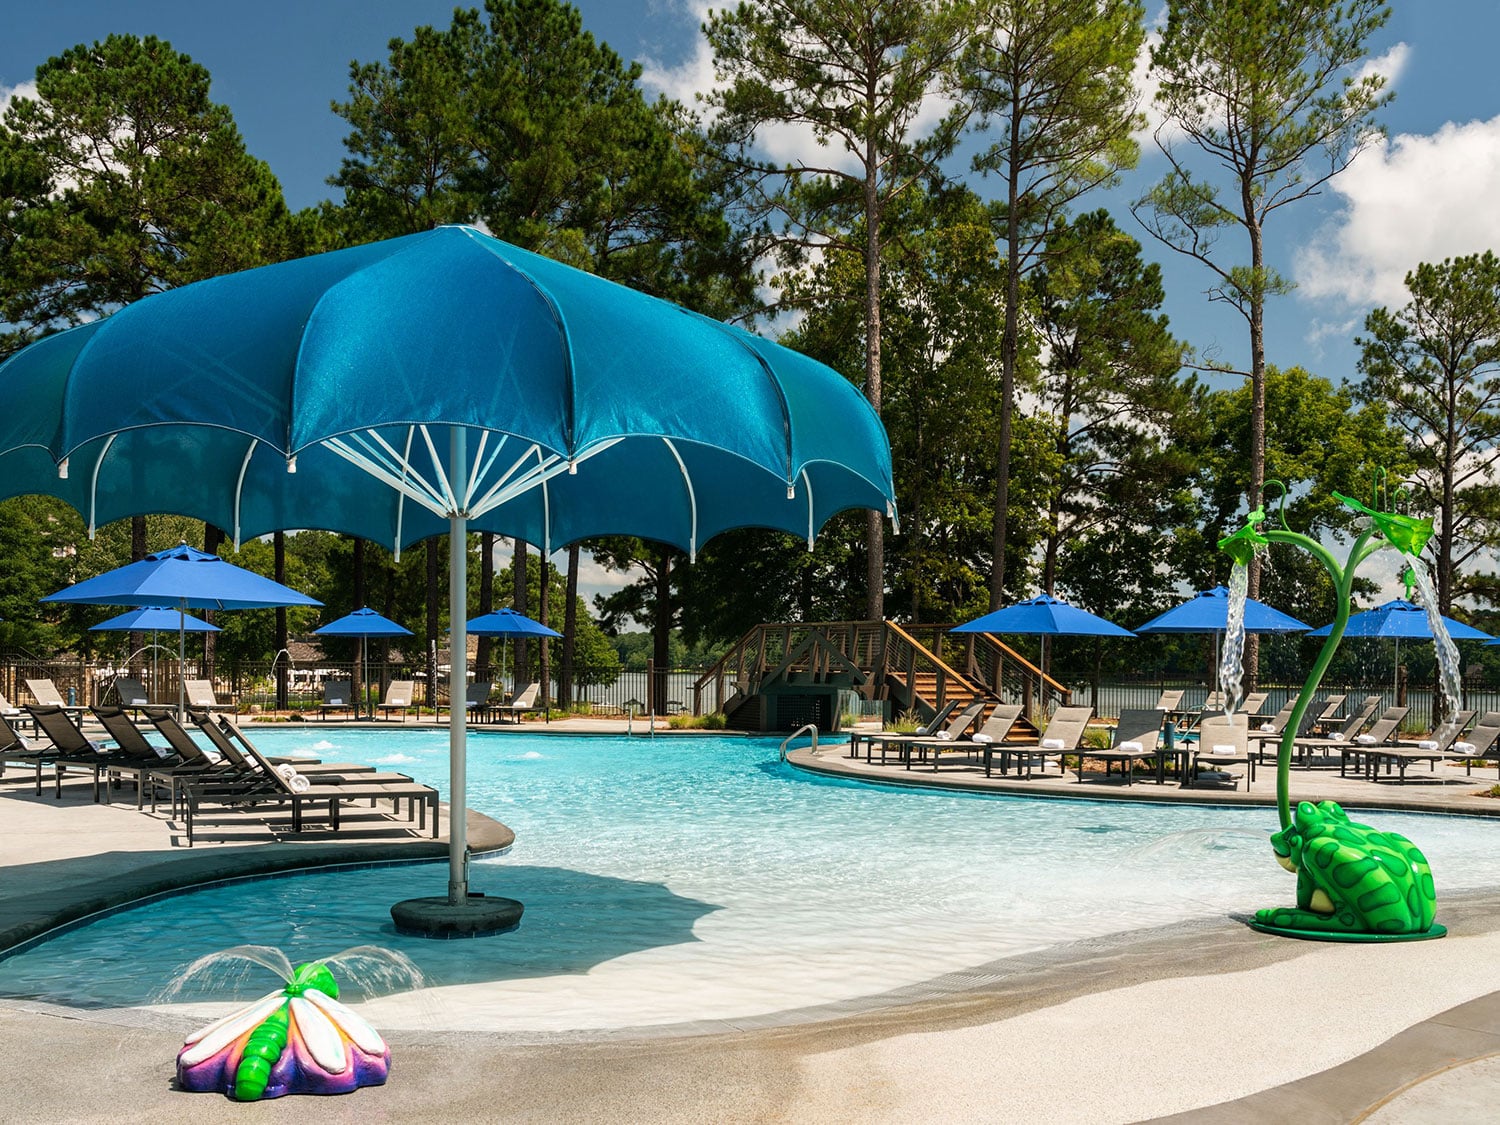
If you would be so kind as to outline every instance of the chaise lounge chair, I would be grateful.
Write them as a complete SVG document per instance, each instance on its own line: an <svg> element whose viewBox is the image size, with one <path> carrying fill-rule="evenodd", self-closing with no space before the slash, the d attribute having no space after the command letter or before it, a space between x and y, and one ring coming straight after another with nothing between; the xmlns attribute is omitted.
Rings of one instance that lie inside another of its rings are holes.
<svg viewBox="0 0 1500 1125"><path fill-rule="evenodd" d="M921 726L913 733L920 737L932 737L958 706L958 701L950 699L936 710L931 720ZM873 744L882 737L884 731L856 731L851 733L849 758L858 758L860 744L864 743L866 760L869 761Z"/></svg>
<svg viewBox="0 0 1500 1125"><path fill-rule="evenodd" d="M389 684L384 698L376 707L382 714L394 710L400 710L402 723L404 723L407 711L414 708L413 700L415 680L392 680Z"/></svg>
<svg viewBox="0 0 1500 1125"><path fill-rule="evenodd" d="M511 721L520 722L523 715L534 712L540 709L537 703L541 688L540 682L532 682L512 700L507 703L487 704L486 715L492 715L498 720L503 720L508 716ZM488 687L486 687L486 697L488 693Z"/></svg>
<svg viewBox="0 0 1500 1125"><path fill-rule="evenodd" d="M1325 758L1329 758L1335 750L1339 755L1340 775L1346 776L1351 757L1365 757L1371 749L1394 744L1401 721L1403 722L1410 708L1393 706L1387 708L1368 729L1348 739L1312 740L1298 740L1294 745L1303 753L1298 763L1307 769L1312 767L1310 755L1313 751L1320 751Z"/></svg>
<svg viewBox="0 0 1500 1125"><path fill-rule="evenodd" d="M911 745L930 743L937 740L949 741L961 738L977 720L986 707L986 700L973 700L952 717L941 731L931 735L901 734L881 734L872 736L872 742L880 745L882 765L886 762L889 751L894 748L898 753L900 761L908 763Z"/></svg>
<svg viewBox="0 0 1500 1125"><path fill-rule="evenodd" d="M1159 765L1162 761L1161 735L1165 714L1155 709L1128 709L1122 711L1114 731L1111 746L1106 749L1086 749L1079 754L1078 777L1081 784L1084 780L1083 761L1085 757L1103 761L1106 767L1105 778L1109 778L1112 763L1120 763L1128 785L1133 783L1134 762L1148 758Z"/></svg>
<svg viewBox="0 0 1500 1125"><path fill-rule="evenodd" d="M116 677L109 689L116 697L121 708L138 712L151 705L146 689L140 680L130 677Z"/></svg>
<svg viewBox="0 0 1500 1125"><path fill-rule="evenodd" d="M204 711L232 711L236 708L231 704L220 703L210 680L202 679L184 680L184 686L187 706L195 710Z"/></svg>
<svg viewBox="0 0 1500 1125"><path fill-rule="evenodd" d="M86 706L67 703L51 678L25 679L26 687L35 700L38 706L58 708L69 713L80 714L88 710Z"/></svg>
<svg viewBox="0 0 1500 1125"><path fill-rule="evenodd" d="M1227 716L1221 713L1204 717L1201 726L1201 741L1193 755L1188 773L1182 782L1184 788L1197 785L1202 778L1204 766L1217 773L1229 765L1242 764L1246 765L1246 792L1253 780L1257 755L1250 750L1248 716L1241 714ZM1213 780L1232 780L1238 787L1238 776L1227 775Z"/></svg>
<svg viewBox="0 0 1500 1125"><path fill-rule="evenodd" d="M1486 713L1467 738L1460 742L1458 737L1475 715L1473 709L1458 712L1451 721L1435 733L1438 737L1414 743L1398 743L1369 751L1366 755L1367 775L1371 780L1378 780L1380 764L1385 763L1388 776L1392 770L1399 771L1398 782L1404 785L1406 769L1414 762L1427 761L1434 774L1439 761L1467 762L1487 753L1500 731L1500 713Z"/></svg>
<svg viewBox="0 0 1500 1125"><path fill-rule="evenodd" d="M999 753L1002 776L1008 773L1013 759L1019 775L1029 779L1033 776L1035 766L1040 763L1045 773L1047 759L1054 756L1059 759L1059 767L1063 769L1063 757L1076 751L1093 713L1092 707L1080 706L1067 706L1056 709L1036 743L993 743L985 746L985 776L991 776L995 753Z"/></svg>
<svg viewBox="0 0 1500 1125"><path fill-rule="evenodd" d="M319 708L320 718L326 718L330 710L349 712L353 711L352 692L352 679L331 679L324 682L322 701Z"/></svg>
<svg viewBox="0 0 1500 1125"><path fill-rule="evenodd" d="M938 770L943 753L963 752L968 757L976 751L982 752L997 743L1003 743L1018 719L1022 708L1021 704L1001 704L995 706L979 730L957 739L935 738L905 743L906 768L910 769L913 752L919 752L922 761L926 761L927 751L931 751L933 770Z"/></svg>

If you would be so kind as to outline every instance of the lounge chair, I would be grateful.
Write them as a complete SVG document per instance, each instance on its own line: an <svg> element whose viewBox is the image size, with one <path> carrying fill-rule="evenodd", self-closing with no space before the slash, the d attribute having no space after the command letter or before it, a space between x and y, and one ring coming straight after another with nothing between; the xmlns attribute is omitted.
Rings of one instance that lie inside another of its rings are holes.
<svg viewBox="0 0 1500 1125"><path fill-rule="evenodd" d="M1360 710L1348 717L1339 729L1326 737L1307 737L1299 735L1294 741L1294 750L1300 758L1304 758L1309 750L1320 750L1335 749L1342 744L1352 741L1369 723L1380 703L1380 696L1369 696Z"/></svg>
<svg viewBox="0 0 1500 1125"><path fill-rule="evenodd" d="M402 799L408 800L408 821L420 815L419 830L425 830L429 809L432 817L432 834L435 839L439 831L438 792L430 787L412 782L380 783L355 777L344 777L335 783L301 772L295 767L283 772L246 740L243 745L261 772L253 788L220 789L210 786L187 786L183 795L184 825L189 847L194 841L194 818L203 805L238 806L274 802L291 804L293 834L302 832L305 806L327 800L330 828L336 832L340 826L340 809L343 801L356 799L391 800L396 811Z"/></svg>
<svg viewBox="0 0 1500 1125"><path fill-rule="evenodd" d="M266 754L254 745L244 730L225 716L213 716L206 713L194 713L191 717L219 754L237 769L256 776L264 772L266 764L279 773L288 766L320 783L335 784L350 782L369 784L404 784L413 781L408 774L376 771L375 767L350 763L325 763L315 760L274 757Z"/></svg>
<svg viewBox="0 0 1500 1125"><path fill-rule="evenodd" d="M60 798L62 781L68 767L75 766L92 771L94 802L101 801L101 783L106 767L134 774L139 785L140 771L145 764L143 760L120 750L109 751L102 744L89 740L64 708L53 706L27 706L27 710L40 732L50 743L50 760L55 776L55 797ZM107 778L103 799L108 801Z"/></svg>
<svg viewBox="0 0 1500 1125"><path fill-rule="evenodd" d="M123 676L115 678L110 689L117 698L121 709L139 711L151 705L146 689L138 679Z"/></svg>
<svg viewBox="0 0 1500 1125"><path fill-rule="evenodd" d="M1307 767L1311 764L1308 755L1312 750L1321 749L1326 757L1338 751L1341 777L1346 775L1351 757L1367 757L1371 749L1394 744L1400 725L1410 709L1406 707L1388 707L1366 731L1357 734L1350 740L1339 740L1322 743L1318 740L1301 740L1296 745L1305 752L1300 764Z"/></svg>
<svg viewBox="0 0 1500 1125"><path fill-rule="evenodd" d="M1128 709L1122 711L1114 731L1111 746L1105 750L1089 749L1079 753L1078 776L1081 784L1084 780L1083 759L1086 757L1104 761L1106 768L1105 778L1109 778L1112 763L1120 763L1127 783L1132 785L1134 763L1138 760L1149 759L1160 765L1163 759L1160 740L1165 714L1155 709Z"/></svg>
<svg viewBox="0 0 1500 1125"><path fill-rule="evenodd" d="M1311 721L1310 734L1316 736L1319 732L1332 727L1347 698L1347 694L1334 694L1325 698Z"/></svg>
<svg viewBox="0 0 1500 1125"><path fill-rule="evenodd" d="M1232 717L1221 714L1205 716L1202 722L1200 743L1193 756L1187 776L1183 780L1183 787L1195 786L1201 780L1205 765L1217 773L1226 765L1246 764L1246 787L1247 793L1254 776L1256 755L1250 751L1248 716L1238 713ZM1238 776L1225 775L1224 779L1233 780L1238 785Z"/></svg>
<svg viewBox="0 0 1500 1125"><path fill-rule="evenodd" d="M81 714L87 710L86 706L67 703L51 678L25 679L28 690L40 707L55 707L74 714Z"/></svg>
<svg viewBox="0 0 1500 1125"><path fill-rule="evenodd" d="M958 700L947 700L934 714L930 721L922 725L913 733L920 737L932 737L958 706ZM874 743L882 737L884 731L858 731L851 733L849 758L858 758L860 744L864 743L866 760L870 760L871 750Z"/></svg>
<svg viewBox="0 0 1500 1125"><path fill-rule="evenodd" d="M137 786L137 807L142 808L148 791L152 810L155 811L157 783L169 785L175 812L179 778L199 779L206 776L226 774L225 768L206 754L189 739L182 744L170 741L166 746L151 743L123 707L102 706L93 708L93 713L120 752L131 757L137 764L133 771ZM106 773L117 772L114 767L106 767Z"/></svg>
<svg viewBox="0 0 1500 1125"><path fill-rule="evenodd" d="M414 705L413 701L415 684L415 680L392 680L388 685L384 699L377 706L381 714L394 710L400 710L402 723L404 723L407 711L413 709Z"/></svg>
<svg viewBox="0 0 1500 1125"><path fill-rule="evenodd" d="M324 681L322 701L319 710L320 718L326 718L329 711L338 711L351 712L353 708L352 697L352 680L344 679L332 679Z"/></svg>
<svg viewBox="0 0 1500 1125"><path fill-rule="evenodd" d="M889 751L894 748L898 751L900 760L906 762L909 757L910 746L940 740L947 741L960 738L977 720L988 704L983 699L973 701L952 717L941 731L929 736L910 734L881 734L873 736L873 742L879 742L883 764Z"/></svg>
<svg viewBox="0 0 1500 1125"><path fill-rule="evenodd" d="M906 767L910 770L913 751L920 751L922 760L926 759L927 751L931 751L933 770L937 771L943 753L962 752L969 755L977 750L981 752L988 746L1004 742L1019 717L1022 708L1021 704L1001 704L995 706L979 730L957 739L936 738L905 744Z"/></svg>
<svg viewBox="0 0 1500 1125"><path fill-rule="evenodd" d="M51 746L32 741L20 733L10 718L4 712L0 712L0 776L8 765L16 765L34 768L35 778L35 796L41 796L41 778L43 766L49 764L61 752Z"/></svg>
<svg viewBox="0 0 1500 1125"><path fill-rule="evenodd" d="M1063 756L1075 752L1093 713L1092 707L1078 706L1058 707L1051 717L1036 743L993 743L985 745L985 776L991 776L995 752L999 751L1002 775L1008 773L1013 759L1019 776L1023 768L1027 779L1032 778L1035 765L1039 762L1045 772L1047 758L1057 756L1061 770Z"/></svg>
<svg viewBox="0 0 1500 1125"><path fill-rule="evenodd" d="M465 699L465 710L476 721L484 721L489 718L491 710L490 696L493 690L493 681L476 681L467 685Z"/></svg>
<svg viewBox="0 0 1500 1125"><path fill-rule="evenodd" d="M1155 705L1156 709L1168 712L1172 712L1178 710L1185 691L1178 689L1162 691Z"/></svg>
<svg viewBox="0 0 1500 1125"><path fill-rule="evenodd" d="M1247 732L1247 741L1253 749L1257 742L1278 741L1296 706L1296 699L1294 695L1271 719L1258 723L1251 723Z"/></svg>
<svg viewBox="0 0 1500 1125"><path fill-rule="evenodd" d="M195 710L204 711L234 711L234 705L220 703L210 680L202 679L184 679L184 687L187 706Z"/></svg>
<svg viewBox="0 0 1500 1125"><path fill-rule="evenodd" d="M1248 694L1237 709L1237 713L1247 716L1257 716L1269 697L1269 692L1254 692Z"/></svg>
<svg viewBox="0 0 1500 1125"><path fill-rule="evenodd" d="M1393 770L1399 771L1398 783L1404 784L1406 768L1414 762L1427 761L1434 774L1439 761L1468 762L1487 752L1500 732L1500 713L1488 712L1462 742L1458 737L1475 715L1473 709L1457 712L1452 720L1435 733L1438 737L1414 743L1400 743L1371 750L1366 754L1367 774L1372 780L1378 778L1379 766L1384 762L1388 775Z"/></svg>
<svg viewBox="0 0 1500 1125"><path fill-rule="evenodd" d="M541 688L540 682L532 682L512 700L507 703L487 704L486 711L488 715L492 715L497 719L503 719L508 716L512 721L519 722L522 716L540 709L537 703Z"/></svg>

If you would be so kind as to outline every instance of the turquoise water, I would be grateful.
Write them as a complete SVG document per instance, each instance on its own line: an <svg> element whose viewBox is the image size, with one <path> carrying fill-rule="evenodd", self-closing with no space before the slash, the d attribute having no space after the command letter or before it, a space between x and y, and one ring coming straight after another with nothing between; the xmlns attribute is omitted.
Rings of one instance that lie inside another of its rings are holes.
<svg viewBox="0 0 1500 1125"><path fill-rule="evenodd" d="M474 863L472 888L523 900L527 911L517 932L475 941L434 942L397 936L387 914L392 901L446 891L445 865L369 869L264 880L192 892L102 918L0 962L0 994L92 1006L151 1004L185 965L206 952L249 942L280 947L297 962L369 942L400 950L419 964L431 986L420 1005L402 996L372 997L365 1010L383 1026L474 1026L503 1030L571 1030L747 1017L876 994L1026 951L1091 936L1290 902L1294 881L1272 861L1264 838L1275 826L1275 810L1175 807L929 793L817 779L779 763L776 741L738 738L585 738L477 733L469 741L470 803L516 829L516 846L504 857ZM435 730L345 731L287 728L252 732L266 750L379 765L447 789L447 734ZM1429 854L1442 892L1500 885L1500 822L1373 813L1358 818L1410 836ZM208 1001L261 995L276 981L253 973L236 985L187 992L182 999Z"/></svg>

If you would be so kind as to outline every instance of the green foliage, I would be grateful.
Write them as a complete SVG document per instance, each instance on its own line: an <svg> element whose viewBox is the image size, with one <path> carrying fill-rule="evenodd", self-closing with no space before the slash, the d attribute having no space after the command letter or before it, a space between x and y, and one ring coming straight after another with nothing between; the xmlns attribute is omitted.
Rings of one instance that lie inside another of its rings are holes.
<svg viewBox="0 0 1500 1125"><path fill-rule="evenodd" d="M1411 300L1395 312L1379 307L1366 318L1360 368L1365 377L1358 390L1363 400L1384 406L1405 436L1405 445L1415 472L1411 481L1417 507L1436 516L1437 533L1431 545L1440 608L1446 614L1463 585L1454 580L1459 567L1500 542L1500 485L1494 474L1500 458L1500 258L1489 251L1433 264L1422 263L1404 279Z"/></svg>
<svg viewBox="0 0 1500 1125"><path fill-rule="evenodd" d="M711 712L701 716L696 716L684 714L671 716L668 720L669 726L674 729L690 729L723 730L727 727L727 717L721 712Z"/></svg>
<svg viewBox="0 0 1500 1125"><path fill-rule="evenodd" d="M248 155L228 109L209 100L209 72L156 37L112 35L102 42L73 47L43 64L36 73L37 97L13 99L0 126L0 322L8 325L0 351L169 287L291 256L311 230L309 219L293 221L283 202L280 187L266 165Z"/></svg>

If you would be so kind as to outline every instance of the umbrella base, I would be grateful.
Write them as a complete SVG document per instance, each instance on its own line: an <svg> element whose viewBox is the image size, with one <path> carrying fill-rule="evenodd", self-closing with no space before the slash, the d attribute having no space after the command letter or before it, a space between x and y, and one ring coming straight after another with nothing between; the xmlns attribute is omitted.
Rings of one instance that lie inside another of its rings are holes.
<svg viewBox="0 0 1500 1125"><path fill-rule="evenodd" d="M491 897L471 892L465 904L452 905L446 897L428 897L405 900L392 906L391 913L397 931L407 935L444 939L482 936L510 931L518 927L524 908L520 902L505 897Z"/></svg>

